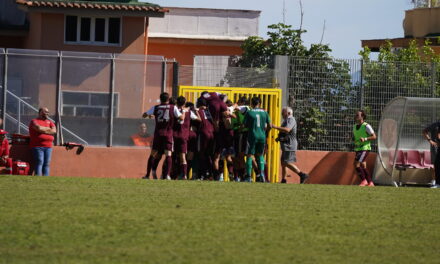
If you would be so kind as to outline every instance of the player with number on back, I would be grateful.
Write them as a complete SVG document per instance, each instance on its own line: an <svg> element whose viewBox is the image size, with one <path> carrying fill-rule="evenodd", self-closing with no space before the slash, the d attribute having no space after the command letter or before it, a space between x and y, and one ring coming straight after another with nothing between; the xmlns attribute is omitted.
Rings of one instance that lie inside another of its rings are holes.
<svg viewBox="0 0 440 264"><path fill-rule="evenodd" d="M247 156L246 165L246 177L245 181L251 181L252 164L255 157L257 163L258 169L258 174L257 176L260 182L264 182L265 180L264 170L265 164L264 156L264 151L266 143L266 132L270 130L271 126L271 121L269 115L265 110L260 108L261 101L259 97L253 97L251 100L251 105L252 109L247 112L244 118L243 122L245 127L248 128L247 147L246 152Z"/></svg>
<svg viewBox="0 0 440 264"><path fill-rule="evenodd" d="M163 154L165 154L166 158L163 164L162 171L162 179L171 179L170 174L172 163L173 139L173 127L176 119L183 121L185 117L175 106L169 103L170 97L168 93L165 92L160 95L160 104L153 107L142 115L144 118L154 116L155 118L155 127L153 145L147 166L147 172L143 179L149 179L151 170L154 179L157 179L156 170Z"/></svg>

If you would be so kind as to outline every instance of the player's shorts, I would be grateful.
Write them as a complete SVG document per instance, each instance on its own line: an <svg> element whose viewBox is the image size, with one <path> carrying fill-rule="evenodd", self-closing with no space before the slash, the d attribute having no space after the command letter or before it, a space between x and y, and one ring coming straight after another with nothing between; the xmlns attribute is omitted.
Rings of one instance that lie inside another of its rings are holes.
<svg viewBox="0 0 440 264"><path fill-rule="evenodd" d="M220 128L220 130L219 131L214 133L215 147L215 152L218 153L222 153L223 150L233 148L233 144L234 138L233 130L229 129Z"/></svg>
<svg viewBox="0 0 440 264"><path fill-rule="evenodd" d="M247 145L245 153L249 155L261 154L265 154L264 153L266 142L266 140L264 139L258 140L260 139L251 139L248 137L247 141Z"/></svg>
<svg viewBox="0 0 440 264"><path fill-rule="evenodd" d="M193 137L190 137L188 141L188 152L193 152L193 153L197 152L197 136Z"/></svg>
<svg viewBox="0 0 440 264"><path fill-rule="evenodd" d="M235 154L235 151L233 147L228 147L230 148L225 148L222 150L221 157L225 157L229 155L232 156L236 155Z"/></svg>
<svg viewBox="0 0 440 264"><path fill-rule="evenodd" d="M246 151L247 143L247 132L240 132L234 131L234 147L235 153L243 153Z"/></svg>
<svg viewBox="0 0 440 264"><path fill-rule="evenodd" d="M186 154L188 150L188 140L180 138L174 138L174 151L177 153L184 153Z"/></svg>
<svg viewBox="0 0 440 264"><path fill-rule="evenodd" d="M199 152L203 151L208 154L212 154L213 147L214 141L214 135L212 134L208 134L200 133L198 137L197 146L197 151Z"/></svg>
<svg viewBox="0 0 440 264"><path fill-rule="evenodd" d="M281 161L284 162L288 163L295 162L297 161L296 156L296 151L282 151L281 157Z"/></svg>
<svg viewBox="0 0 440 264"><path fill-rule="evenodd" d="M173 151L173 137L165 136L154 136L153 143L153 150L155 150L159 152L160 153L162 153L167 150L168 151Z"/></svg>
<svg viewBox="0 0 440 264"><path fill-rule="evenodd" d="M355 157L355 161L360 162L365 162L370 152L371 151L365 150L363 151L356 151Z"/></svg>

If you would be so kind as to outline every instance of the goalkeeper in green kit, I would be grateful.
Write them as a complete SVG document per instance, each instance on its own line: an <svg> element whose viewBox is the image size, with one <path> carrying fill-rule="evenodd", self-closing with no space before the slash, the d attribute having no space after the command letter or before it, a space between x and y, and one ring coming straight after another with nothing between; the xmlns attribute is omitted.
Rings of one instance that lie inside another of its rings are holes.
<svg viewBox="0 0 440 264"><path fill-rule="evenodd" d="M251 100L251 107L253 108L246 112L243 123L248 130L246 153L247 157L246 164L246 174L245 181L251 182L252 165L254 158L256 162L258 167L257 176L260 182L264 182L265 177L264 172L265 161L264 158L264 151L266 143L266 132L271 129L271 122L270 118L268 114L265 110L260 108L261 100L257 97L253 97Z"/></svg>

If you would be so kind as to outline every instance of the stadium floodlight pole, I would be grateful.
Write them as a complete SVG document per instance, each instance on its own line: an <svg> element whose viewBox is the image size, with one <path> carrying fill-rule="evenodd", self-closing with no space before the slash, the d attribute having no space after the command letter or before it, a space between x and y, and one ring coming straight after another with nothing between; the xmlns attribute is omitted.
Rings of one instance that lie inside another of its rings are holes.
<svg viewBox="0 0 440 264"><path fill-rule="evenodd" d="M7 97L8 75L8 49L5 49L4 56L4 62L3 77L4 75L3 82L3 87L2 114L2 119L3 121L0 128L5 129L6 117L6 107Z"/></svg>
<svg viewBox="0 0 440 264"><path fill-rule="evenodd" d="M109 109L108 113L109 119L108 136L107 141L107 146L110 147L112 146L113 132L113 124L114 118L113 120L114 108L114 94L115 82L114 78L115 74L115 54L112 54L111 57L110 79L110 88Z"/></svg>

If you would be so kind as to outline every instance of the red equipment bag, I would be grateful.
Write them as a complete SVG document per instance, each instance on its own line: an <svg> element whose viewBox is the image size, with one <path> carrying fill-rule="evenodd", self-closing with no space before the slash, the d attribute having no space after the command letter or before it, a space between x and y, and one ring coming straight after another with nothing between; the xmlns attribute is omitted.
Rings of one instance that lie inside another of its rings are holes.
<svg viewBox="0 0 440 264"><path fill-rule="evenodd" d="M29 171L29 163L22 161L13 161L12 172L13 175L28 175Z"/></svg>

